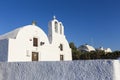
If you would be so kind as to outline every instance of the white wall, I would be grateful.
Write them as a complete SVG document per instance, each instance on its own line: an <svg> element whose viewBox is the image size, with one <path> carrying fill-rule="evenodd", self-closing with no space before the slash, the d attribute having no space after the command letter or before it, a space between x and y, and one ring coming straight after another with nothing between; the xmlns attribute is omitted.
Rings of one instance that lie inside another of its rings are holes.
<svg viewBox="0 0 120 80"><path fill-rule="evenodd" d="M39 61L59 61L60 59L60 54L63 54L64 56L64 60L72 60L71 49L70 49L68 44L67 41L64 36L60 36L56 37L57 39L52 42L55 42L51 44L49 43L47 35L38 27L34 25L28 25L30 26L22 27L24 28L20 30L16 38L17 39L9 39L9 54L8 52L9 56L8 54L9 59L8 60L9 62L24 61L32 61L32 52L38 52L39 54ZM34 37L38 38L38 47L33 47L33 38ZM64 50L62 51L60 51L59 46L59 44L62 42L64 46ZM41 41L45 43L45 44L41 46L40 43ZM31 39L32 41L30 41Z"/></svg>
<svg viewBox="0 0 120 80"><path fill-rule="evenodd" d="M43 50L47 50L45 46L48 45L49 45L48 39L44 32L39 28L35 26L31 25L27 26L20 30L20 32L18 34L16 39L8 39L10 40L9 47L9 59L10 63L12 61L31 61L32 53L33 52L39 52L39 54L42 54L40 53L45 54L42 52L42 48ZM33 47L33 37L39 38L38 39L38 47ZM41 41L46 43L42 46L40 46L40 42L41 42ZM38 56L40 57L42 56Z"/></svg>
<svg viewBox="0 0 120 80"><path fill-rule="evenodd" d="M120 80L120 60L114 60L114 74L113 77L114 75L114 80Z"/></svg>
<svg viewBox="0 0 120 80"><path fill-rule="evenodd" d="M113 66L114 62L115 61L109 60L80 60L76 61L72 61L56 62L24 62L6 63L0 63L0 80L116 80L113 78L114 72Z"/></svg>

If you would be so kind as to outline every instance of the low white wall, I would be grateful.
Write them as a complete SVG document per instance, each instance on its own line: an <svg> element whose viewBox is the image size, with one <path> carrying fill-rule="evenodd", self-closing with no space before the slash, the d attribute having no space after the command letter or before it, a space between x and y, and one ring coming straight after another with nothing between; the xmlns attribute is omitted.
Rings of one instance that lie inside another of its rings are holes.
<svg viewBox="0 0 120 80"><path fill-rule="evenodd" d="M54 62L10 62L12 63L5 62L1 62L0 65L0 80L114 80L113 76L114 72L114 68L113 67L114 61L110 60L80 60L76 61L70 61L58 62L60 61Z"/></svg>
<svg viewBox="0 0 120 80"><path fill-rule="evenodd" d="M114 80L120 80L120 60L114 60Z"/></svg>

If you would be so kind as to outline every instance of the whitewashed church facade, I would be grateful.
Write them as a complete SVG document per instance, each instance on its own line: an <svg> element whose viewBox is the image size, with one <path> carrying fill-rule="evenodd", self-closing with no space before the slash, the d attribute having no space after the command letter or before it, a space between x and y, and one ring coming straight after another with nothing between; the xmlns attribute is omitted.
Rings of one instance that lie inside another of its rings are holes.
<svg viewBox="0 0 120 80"><path fill-rule="evenodd" d="M34 23L31 24L33 25L29 25L21 27L5 34L0 36L0 61L7 62L30 61L53 61L72 60L72 56L71 49L69 46L69 44L64 34L64 27L62 23L63 22L59 22L54 16L54 19L49 22L48 27L49 28L48 37L43 30Z"/></svg>

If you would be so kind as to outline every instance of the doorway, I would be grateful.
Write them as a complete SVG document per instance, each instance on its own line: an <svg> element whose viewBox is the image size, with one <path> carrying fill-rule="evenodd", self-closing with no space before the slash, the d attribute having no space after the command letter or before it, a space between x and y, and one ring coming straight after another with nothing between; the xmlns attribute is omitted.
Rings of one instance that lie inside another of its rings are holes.
<svg viewBox="0 0 120 80"><path fill-rule="evenodd" d="M64 55L60 55L60 61L63 61L64 59Z"/></svg>
<svg viewBox="0 0 120 80"><path fill-rule="evenodd" d="M39 60L39 56L38 58L39 54L38 52L32 52L32 61L38 61Z"/></svg>

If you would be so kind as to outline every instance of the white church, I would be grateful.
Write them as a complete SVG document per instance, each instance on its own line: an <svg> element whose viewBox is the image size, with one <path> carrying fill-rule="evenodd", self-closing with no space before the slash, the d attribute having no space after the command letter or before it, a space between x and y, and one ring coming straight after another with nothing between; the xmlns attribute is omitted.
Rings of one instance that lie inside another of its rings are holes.
<svg viewBox="0 0 120 80"><path fill-rule="evenodd" d="M72 60L72 56L71 49L69 46L69 44L64 34L64 28L63 24L56 19L54 15L54 17L53 20L50 21L48 25L49 31L47 36L44 31L33 22L32 25L27 25L16 29L12 31L0 36L0 61L3 62L7 62L30 61L61 61Z"/></svg>

